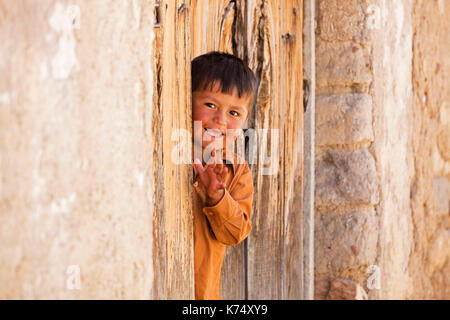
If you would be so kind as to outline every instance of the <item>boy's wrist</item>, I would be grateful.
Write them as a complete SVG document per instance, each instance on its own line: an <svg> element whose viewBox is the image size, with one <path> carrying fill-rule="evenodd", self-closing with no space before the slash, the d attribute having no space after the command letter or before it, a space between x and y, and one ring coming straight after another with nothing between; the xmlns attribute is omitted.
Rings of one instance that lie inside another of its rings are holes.
<svg viewBox="0 0 450 320"><path fill-rule="evenodd" d="M211 207L217 205L223 197L225 195L225 191L224 189L220 189L219 191L219 195L217 196L212 196L212 197L208 195L207 196L206 202L207 206Z"/></svg>

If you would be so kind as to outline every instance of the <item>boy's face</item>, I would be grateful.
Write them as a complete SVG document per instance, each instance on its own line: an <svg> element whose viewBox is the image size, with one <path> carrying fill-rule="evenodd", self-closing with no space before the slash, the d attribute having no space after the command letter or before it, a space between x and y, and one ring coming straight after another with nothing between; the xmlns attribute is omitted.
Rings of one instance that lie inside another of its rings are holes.
<svg viewBox="0 0 450 320"><path fill-rule="evenodd" d="M239 98L236 89L230 94L220 92L218 83L210 90L206 90L196 91L192 93L192 99L194 130L201 125L202 133L194 132L194 144L202 146L202 150L209 145L213 149L226 151L226 146L230 145L236 138L239 134L248 116L248 112L252 97L251 95L246 95Z"/></svg>

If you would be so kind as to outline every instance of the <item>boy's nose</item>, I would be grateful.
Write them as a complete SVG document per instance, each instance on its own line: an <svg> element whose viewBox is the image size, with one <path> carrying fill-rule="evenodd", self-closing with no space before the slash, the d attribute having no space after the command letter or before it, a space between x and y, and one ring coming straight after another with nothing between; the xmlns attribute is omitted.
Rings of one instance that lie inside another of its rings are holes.
<svg viewBox="0 0 450 320"><path fill-rule="evenodd" d="M226 126L226 117L224 112L220 111L215 114L215 118L214 119L217 124L222 126Z"/></svg>

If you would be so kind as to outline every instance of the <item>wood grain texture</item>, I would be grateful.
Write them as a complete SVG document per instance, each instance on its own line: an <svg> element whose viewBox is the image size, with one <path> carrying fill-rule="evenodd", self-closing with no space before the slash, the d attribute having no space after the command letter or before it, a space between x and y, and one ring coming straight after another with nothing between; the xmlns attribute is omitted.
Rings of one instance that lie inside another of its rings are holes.
<svg viewBox="0 0 450 320"><path fill-rule="evenodd" d="M163 1L160 8L161 18L161 27L157 30L155 39L156 53L156 75L154 100L155 104L154 116L153 139L158 142L154 157L154 172L156 187L159 191L155 198L154 234L155 244L155 280L156 286L154 290L156 299L194 299L193 252L193 225L192 202L192 170L190 165L177 163L177 159L182 157L182 153L173 154L174 147L180 142L172 140L172 131L178 129L191 130L190 55L190 31L189 1Z"/></svg>
<svg viewBox="0 0 450 320"><path fill-rule="evenodd" d="M285 14L287 18L285 22L282 40L282 60L285 70L283 89L285 93L284 107L284 116L287 121L284 126L284 133L285 147L283 152L284 158L284 180L285 186L283 198L283 207L285 215L284 230L285 237L284 250L284 273L282 295L281 299L301 299L303 294L303 224L303 148L304 126L303 111L303 47L302 43L303 25L303 1L289 1L284 9Z"/></svg>
<svg viewBox="0 0 450 320"><path fill-rule="evenodd" d="M232 53L232 24L234 20L235 8L235 3L227 0L212 0L208 1L196 0L191 0L191 29L192 51L192 56L193 58L197 56L214 50Z"/></svg>
<svg viewBox="0 0 450 320"><path fill-rule="evenodd" d="M245 259L246 253L245 244L244 242L235 246L227 246L226 253L221 272L221 278L220 295L221 299L230 300L236 299L241 300L246 299L246 268Z"/></svg>
<svg viewBox="0 0 450 320"><path fill-rule="evenodd" d="M257 164L253 166L255 185L255 197L253 219L254 228L248 239L248 267L248 299L300 299L302 295L302 217L303 125L302 66L302 1L256 1L251 3L247 2L245 7L247 26L243 29L253 34L241 37L248 40L246 52L252 67L256 69L260 80L253 121L254 129L268 129L267 139L263 135L258 137L260 150ZM266 148L271 152L267 152L270 162L265 164L261 146ZM269 166L274 169L273 174L266 175L263 170ZM270 129L275 129L272 133L278 132L278 136L270 134ZM278 171L275 167L278 160Z"/></svg>

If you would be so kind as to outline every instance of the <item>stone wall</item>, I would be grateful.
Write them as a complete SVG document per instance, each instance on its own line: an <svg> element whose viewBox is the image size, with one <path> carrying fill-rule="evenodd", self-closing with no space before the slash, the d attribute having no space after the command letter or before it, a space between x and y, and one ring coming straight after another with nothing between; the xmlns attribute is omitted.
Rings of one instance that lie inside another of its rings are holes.
<svg viewBox="0 0 450 320"><path fill-rule="evenodd" d="M449 81L443 76L449 69L448 52L450 48L448 37L448 22L449 4L444 1L376 1L352 0L340 1L318 0L316 50L317 85L316 98L316 191L315 261L316 298L326 298L335 278L341 279L347 285L361 286L368 294L369 299L449 298L449 174ZM337 296L329 293L328 298Z"/></svg>
<svg viewBox="0 0 450 320"><path fill-rule="evenodd" d="M323 0L318 2L317 13L316 46L316 177L315 205L316 209L315 234L315 277L317 287L321 287L320 282L330 278L341 278L354 281L363 285L367 277L366 270L376 262L379 221L375 208L380 199L379 190L379 178L377 174L376 162L372 146L374 140L373 115L374 102L371 87L373 81L372 60L372 48L366 22L367 3L363 1L335 1Z"/></svg>

